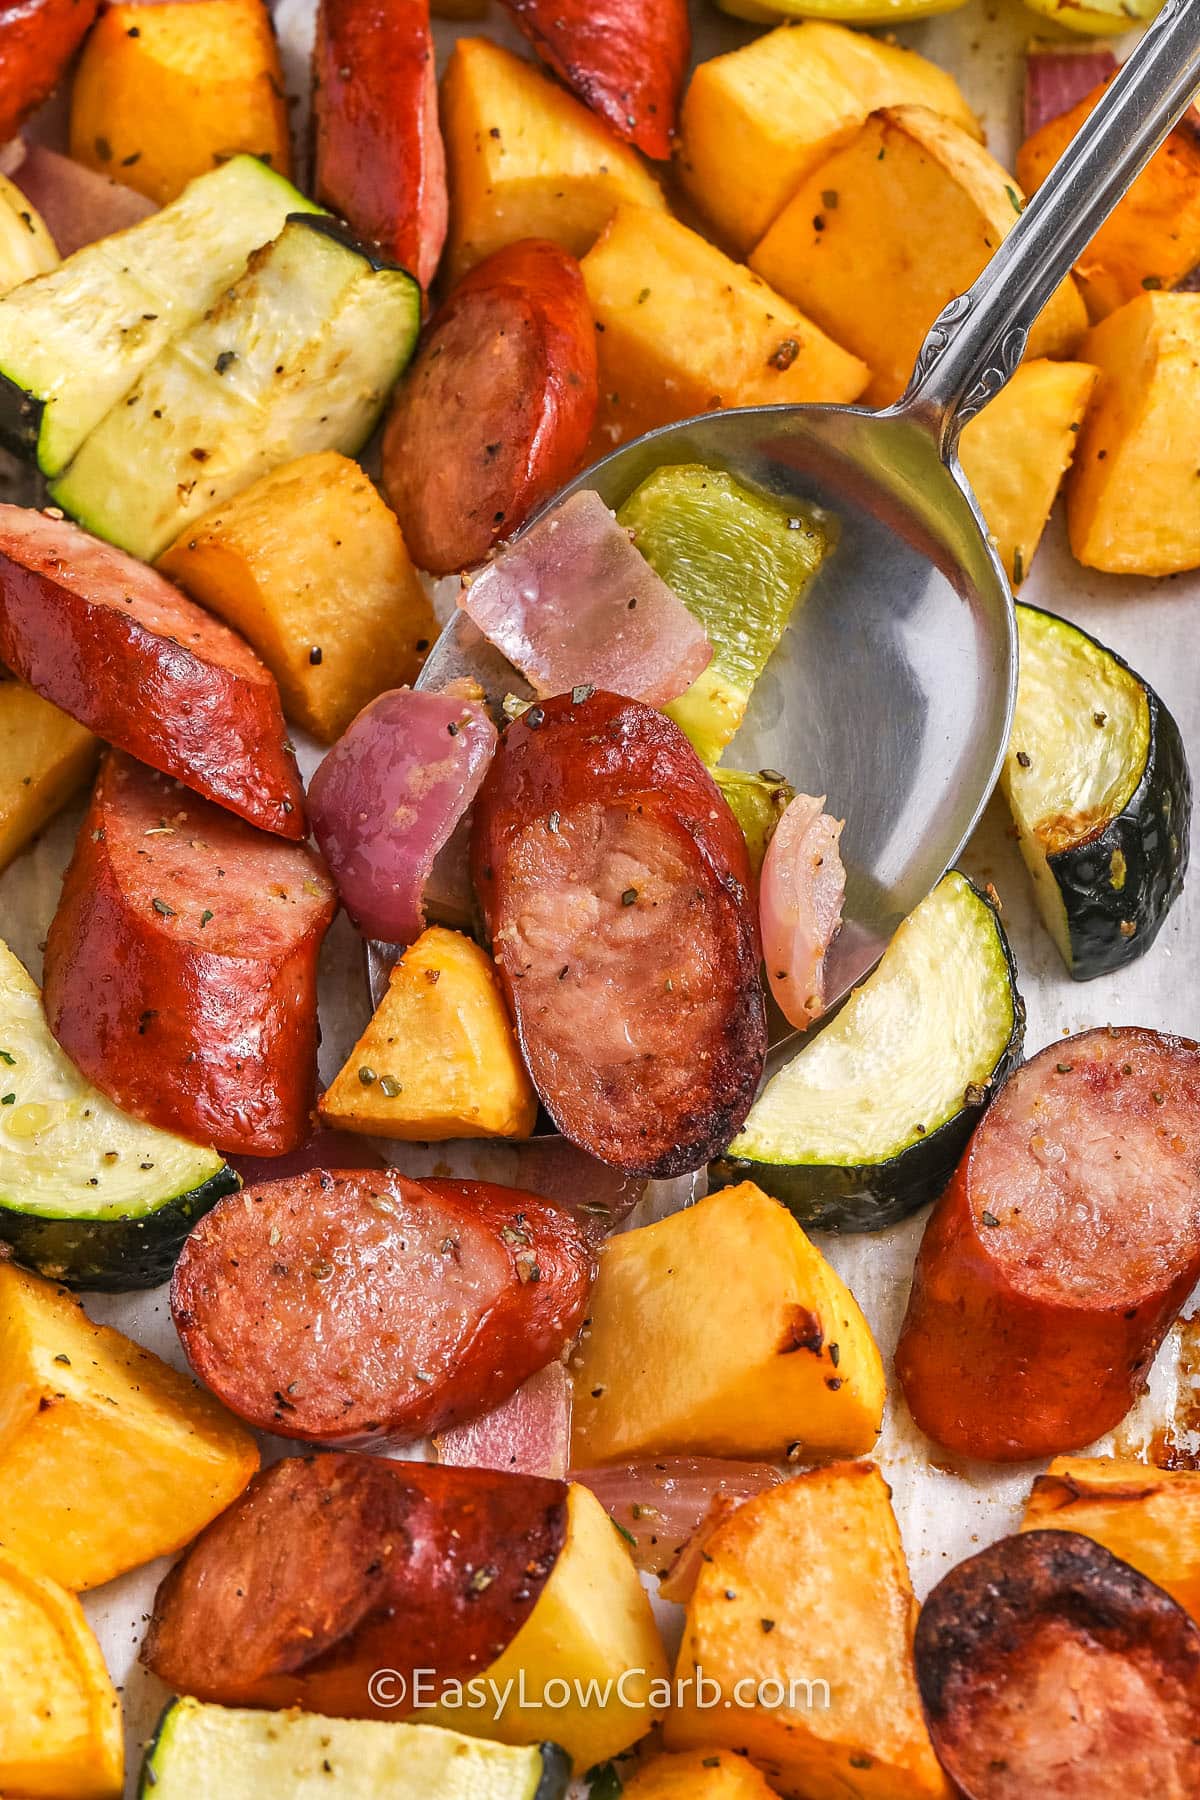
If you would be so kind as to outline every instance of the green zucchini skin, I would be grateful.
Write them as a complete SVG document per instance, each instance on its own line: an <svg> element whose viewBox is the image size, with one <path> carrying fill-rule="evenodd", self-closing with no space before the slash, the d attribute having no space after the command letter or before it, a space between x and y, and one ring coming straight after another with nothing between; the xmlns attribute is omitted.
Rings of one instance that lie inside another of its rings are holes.
<svg viewBox="0 0 1200 1800"><path fill-rule="evenodd" d="M860 1234L881 1231L899 1222L935 1199L948 1184L988 1100L1022 1060L1026 1011L1017 983L1017 968L1007 934L998 930L1013 1004L1013 1027L989 1078L983 1100L965 1101L950 1119L891 1158L874 1163L839 1165L767 1163L725 1155L709 1166L711 1189L750 1180L787 1206L804 1229ZM991 897L969 882L979 898L998 911Z"/></svg>
<svg viewBox="0 0 1200 1800"><path fill-rule="evenodd" d="M539 1746L542 1759L542 1774L534 1800L563 1800L572 1777L572 1761L564 1749L553 1743L544 1743Z"/></svg>
<svg viewBox="0 0 1200 1800"><path fill-rule="evenodd" d="M223 1197L238 1190L242 1182L233 1168L226 1165L195 1189L142 1216L107 1218L53 1218L0 1205L0 1239L10 1247L14 1261L70 1288L110 1292L127 1292L160 1286L169 1278L180 1250L193 1225Z"/></svg>
<svg viewBox="0 0 1200 1800"><path fill-rule="evenodd" d="M41 432L45 402L10 379L7 375L0 373L0 447L26 461L35 461Z"/></svg>
<svg viewBox="0 0 1200 1800"><path fill-rule="evenodd" d="M1099 833L1046 858L1066 910L1071 956L1069 971L1074 980L1087 981L1127 966L1148 951L1181 890L1189 861L1192 783L1181 735L1173 715L1136 671L1129 670L1146 692L1150 721L1149 749L1140 782L1125 809ZM1125 874L1120 890L1113 888L1112 871L1123 859ZM1119 665L1129 667L1113 651L1107 651Z"/></svg>

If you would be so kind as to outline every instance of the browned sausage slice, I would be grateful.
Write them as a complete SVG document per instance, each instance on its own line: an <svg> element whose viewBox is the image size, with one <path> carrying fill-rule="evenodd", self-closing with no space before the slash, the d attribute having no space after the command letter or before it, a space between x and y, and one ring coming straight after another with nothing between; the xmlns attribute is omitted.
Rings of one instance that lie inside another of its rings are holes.
<svg viewBox="0 0 1200 1800"><path fill-rule="evenodd" d="M931 1215L921 1247L896 1361L906 1398L917 1423L942 1445L961 1454L993 1460L1018 1460L1081 1448L1116 1425L1136 1399L1159 1345L1200 1274L1200 1046L1148 1030L1105 1028L1054 1043L1011 1076L978 1127L953 1180Z"/></svg>
<svg viewBox="0 0 1200 1800"><path fill-rule="evenodd" d="M374 1699L369 1677L379 1670L396 1671L407 1683L410 1704L413 1672L454 1680L487 1668L506 1648L531 1612L565 1543L567 1484L543 1478L336 1453L281 1461L255 1478L236 1502L203 1531L160 1585L142 1654L144 1664L176 1691L230 1706L301 1707L341 1717L396 1716L406 1710Z"/></svg>
<svg viewBox="0 0 1200 1800"><path fill-rule="evenodd" d="M574 1338L583 1320L594 1266L581 1231L569 1214L532 1195L488 1183L441 1180L417 1182L390 1171L315 1173L230 1196L231 1204L219 1204L189 1236L175 1269L170 1304L193 1371L239 1415L261 1429L321 1444L411 1441L496 1407Z"/></svg>
<svg viewBox="0 0 1200 1800"><path fill-rule="evenodd" d="M23 120L49 96L63 75L97 13L96 0L6 0L0 7L0 143L14 136Z"/></svg>
<svg viewBox="0 0 1200 1800"><path fill-rule="evenodd" d="M130 758L112 752L104 764L78 838L46 945L44 999L50 1028L69 1056L116 1105L158 1126L247 1155L275 1155L297 1148L307 1136L316 1075L318 951L337 904L332 882L315 852L266 835Z"/></svg>
<svg viewBox="0 0 1200 1800"><path fill-rule="evenodd" d="M579 690L533 708L509 728L475 805L472 848L474 878L528 1067L544 1104L562 1133L598 1158L633 1174L664 1178L698 1168L727 1144L749 1109L763 1068L766 1040L758 935L744 838L720 792L679 728L652 707L608 694Z"/></svg>
<svg viewBox="0 0 1200 1800"><path fill-rule="evenodd" d="M185 597L154 570L56 516L0 503L0 661L43 696L109 742L266 830L297 840L305 836L302 786L289 744L275 679L239 636Z"/></svg>
<svg viewBox="0 0 1200 1800"><path fill-rule="evenodd" d="M1193 1800L1200 1791L1200 1628L1163 1590L1091 1539L1072 1532L1042 1531L1007 1537L956 1567L933 1589L920 1616L914 1648L919 1687L936 1753L966 1800L1135 1800Z"/></svg>
<svg viewBox="0 0 1200 1800"><path fill-rule="evenodd" d="M448 207L444 150L439 126L435 54L430 29L429 0L320 0L313 57L314 195L348 222L359 237L378 243L426 288L434 277L445 238Z"/></svg>
<svg viewBox="0 0 1200 1800"><path fill-rule="evenodd" d="M399 518L409 550L419 566L439 576L475 565L582 468L599 398L595 333L580 268L569 254L550 241L522 240L483 260L459 283L430 324L411 370L397 391L383 442L383 482L389 500Z"/></svg>

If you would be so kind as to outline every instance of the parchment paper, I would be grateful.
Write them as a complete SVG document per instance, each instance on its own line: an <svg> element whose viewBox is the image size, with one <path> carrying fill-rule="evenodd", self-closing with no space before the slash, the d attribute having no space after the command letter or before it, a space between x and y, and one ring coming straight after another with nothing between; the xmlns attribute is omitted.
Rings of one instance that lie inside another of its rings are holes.
<svg viewBox="0 0 1200 1800"><path fill-rule="evenodd" d="M1032 1053L1054 1037L1106 1022L1144 1025L1200 1037L1200 877L1189 885L1148 956L1118 975L1081 985L1071 982L1033 912L1028 883L1003 807L994 801L962 864L975 878L993 882L1001 896L1028 1009L1027 1046ZM1109 578L1080 568L1069 554L1060 517L1055 516L1021 596L1079 622L1124 656L1159 692L1180 724L1194 769L1200 772L1200 699L1195 650L1200 620L1200 574L1158 582ZM948 1567L1016 1524L1038 1464L1006 1471L980 1466L952 1466L921 1437L894 1395L876 1454L889 1479L917 1591L923 1595ZM896 34L954 71L986 125L990 148L1010 166L1019 128L1023 49L1041 23L1014 0L973 0L964 10ZM125 1700L131 1795L144 1743L168 1694L135 1660L153 1593L166 1565L156 1562L85 1596L85 1605ZM822 1247L854 1290L890 1363L924 1215L875 1237L822 1237ZM38 975L42 944L82 808L75 807L0 878L0 934ZM336 1073L368 1015L358 939L340 918L324 947L321 984L323 1082ZM87 1296L87 1309L183 1368L164 1289L141 1296ZM1174 1333L1157 1359L1146 1398L1104 1448L1143 1454L1154 1432L1173 1420L1178 1386L1179 1339ZM304 127L313 0L280 0L276 10L297 130ZM398 1149L394 1160L414 1173L429 1172L435 1163L462 1173L505 1171L505 1156L442 1147ZM752 31L692 0L699 57L745 42ZM689 1183L655 1188L628 1224L635 1226L687 1202ZM486 32L519 48L522 41L496 4L487 20L459 26L462 33ZM4 497L33 497L7 468ZM456 29L443 22L436 29L443 59ZM138 1495L112 1494L112 1505L138 1507ZM669 1636L678 1629L677 1609L662 1609ZM296 1447L264 1439L268 1457ZM300 745L306 773L317 759L312 746Z"/></svg>

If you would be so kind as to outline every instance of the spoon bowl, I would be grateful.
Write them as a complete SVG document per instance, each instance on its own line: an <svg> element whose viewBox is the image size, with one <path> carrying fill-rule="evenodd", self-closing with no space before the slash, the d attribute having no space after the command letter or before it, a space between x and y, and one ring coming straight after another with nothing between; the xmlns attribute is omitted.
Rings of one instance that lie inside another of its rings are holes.
<svg viewBox="0 0 1200 1800"><path fill-rule="evenodd" d="M777 769L802 792L827 796L828 809L846 822L841 842L847 877L844 925L827 959L826 1000L833 1005L875 964L895 929L958 857L991 795L1007 745L1018 675L1015 620L1009 583L957 457L958 432L1005 386L1024 354L1030 328L1102 223L1182 115L1200 82L1200 3L1169 1L968 293L953 298L930 330L906 395L884 412L820 404L720 411L662 428L616 450L556 496L551 505L586 487L616 508L656 469L684 462L719 469L786 504L819 509L835 524L836 541L759 682L727 758L732 767ZM529 695L528 685L460 612L436 643L417 685L438 688L463 675L477 680L495 707L510 693ZM798 1037L779 1019L769 1069L790 1053ZM373 985L396 957L392 946L369 951Z"/></svg>

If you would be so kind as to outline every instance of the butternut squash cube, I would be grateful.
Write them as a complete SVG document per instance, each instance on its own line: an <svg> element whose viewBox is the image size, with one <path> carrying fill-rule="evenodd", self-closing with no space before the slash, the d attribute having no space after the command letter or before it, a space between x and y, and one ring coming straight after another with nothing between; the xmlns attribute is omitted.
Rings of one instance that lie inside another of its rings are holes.
<svg viewBox="0 0 1200 1800"><path fill-rule="evenodd" d="M63 712L17 681L0 679L0 869L4 869L88 779L96 765L99 749L98 739Z"/></svg>
<svg viewBox="0 0 1200 1800"><path fill-rule="evenodd" d="M1001 393L963 429L959 445L959 456L1014 589L1019 588L1030 569L1064 475L1070 465L1099 371L1088 363L1039 360L1024 363Z"/></svg>
<svg viewBox="0 0 1200 1800"><path fill-rule="evenodd" d="M765 24L800 18L838 20L858 26L890 26L904 24L962 8L968 0L716 0L719 9L739 19ZM1142 5L1154 0L1141 0Z"/></svg>
<svg viewBox="0 0 1200 1800"><path fill-rule="evenodd" d="M1015 222L1024 202L1011 176L959 125L921 106L903 106L875 112L846 143L810 173L749 258L757 272L871 367L867 404L887 406L903 393L926 334L945 305L971 285ZM1086 329L1087 315L1080 295L1069 277L1044 309L1029 335L1029 357L1072 355Z"/></svg>
<svg viewBox="0 0 1200 1800"><path fill-rule="evenodd" d="M550 239L578 257L590 248L620 204L629 200L654 209L666 206L658 185L635 153L582 104L525 60L485 38L460 38L450 58L442 85L441 103L450 199L448 271L451 282L492 252L526 237Z"/></svg>
<svg viewBox="0 0 1200 1800"><path fill-rule="evenodd" d="M0 1552L0 1788L4 1793L58 1800L119 1800L123 1792L124 1754L121 1705L92 1630L76 1597L10 1554Z"/></svg>
<svg viewBox="0 0 1200 1800"><path fill-rule="evenodd" d="M113 1329L94 1325L69 1293L10 1264L0 1264L0 1554L16 1554L40 1573L74 1591L97 1585L187 1543L239 1494L259 1465L253 1437L195 1383Z"/></svg>
<svg viewBox="0 0 1200 1800"><path fill-rule="evenodd" d="M764 1777L746 1758L730 1751L705 1748L676 1755L658 1755L623 1781L623 1800L773 1800L773 1794Z"/></svg>
<svg viewBox="0 0 1200 1800"><path fill-rule="evenodd" d="M288 717L325 743L338 737L361 708L387 689L412 683L438 630L435 614L407 551L398 521L357 463L335 451L326 451L282 465L187 527L158 560L160 570L248 639L277 678Z"/></svg>
<svg viewBox="0 0 1200 1800"><path fill-rule="evenodd" d="M528 1138L533 1130L539 1102L520 1055L491 958L467 936L435 925L408 948L392 970L388 991L343 1069L319 1101L320 1116L330 1126L375 1136L412 1141L491 1137Z"/></svg>
<svg viewBox="0 0 1200 1800"><path fill-rule="evenodd" d="M609 1516L590 1490L574 1483L569 1489L566 1541L534 1609L502 1655L482 1673L490 1695L503 1696L503 1704L482 1709L443 1703L413 1715L418 1722L430 1721L473 1736L519 1745L551 1739L568 1751L578 1772L622 1753L649 1731L662 1712L669 1683L669 1669L647 1594ZM593 1694L590 1705L576 1696ZM601 1704L593 1696L608 1694Z"/></svg>
<svg viewBox="0 0 1200 1800"><path fill-rule="evenodd" d="M1200 262L1200 122L1193 111L1184 117L1100 229L1075 266L1075 275L1092 320L1098 320L1146 290L1172 288ZM1107 89L1105 82L1068 112L1047 122L1020 147L1016 163L1019 181L1028 193L1034 194Z"/></svg>
<svg viewBox="0 0 1200 1800"><path fill-rule="evenodd" d="M911 50L835 24L811 20L794 28L783 26L731 52L699 64L692 77L682 107L679 173L684 189L732 248L744 254L759 240L793 194L801 181L879 107L920 103L952 119L973 136L982 139L982 128L951 75Z"/></svg>
<svg viewBox="0 0 1200 1800"><path fill-rule="evenodd" d="M150 9L135 2L113 5L101 15L85 43L71 94L70 153L74 159L142 193L162 206L179 195L187 182L240 152L254 153L286 177L290 172L290 142L283 77L269 12L262 0L161 0Z"/></svg>
<svg viewBox="0 0 1200 1800"><path fill-rule="evenodd" d="M859 396L868 379L868 369L751 272L669 215L623 205L582 266L599 336L600 403L594 448L597 455L654 427L717 408L799 401L851 402Z"/></svg>
<svg viewBox="0 0 1200 1800"><path fill-rule="evenodd" d="M1071 546L1080 563L1112 573L1160 576L1200 566L1200 467L1194 423L1200 415L1200 294L1144 293L1094 327L1083 344L1082 355L1101 369L1095 398L1081 435L1067 489L1067 514Z"/></svg>
<svg viewBox="0 0 1200 1800"><path fill-rule="evenodd" d="M1095 1540L1155 1582L1191 1614L1200 1620L1200 1471L1164 1470L1132 1460L1060 1456L1034 1482L1021 1530L1054 1529L1078 1531Z"/></svg>
<svg viewBox="0 0 1200 1800"><path fill-rule="evenodd" d="M873 1463L836 1463L765 1491L736 1509L712 1536L690 1601L676 1671L676 1684L689 1683L664 1724L664 1743L672 1751L715 1743L746 1751L784 1800L949 1800L949 1788L929 1743L916 1686L911 1650L917 1610L887 1485Z"/></svg>
<svg viewBox="0 0 1200 1800"><path fill-rule="evenodd" d="M610 1239L601 1249L599 1272L576 1364L573 1459L577 1466L669 1452L782 1461L792 1445L818 1456L857 1454L875 1444L886 1394L882 1362L870 1330L853 1296L786 1208L749 1182L717 1192L658 1223Z"/></svg>

